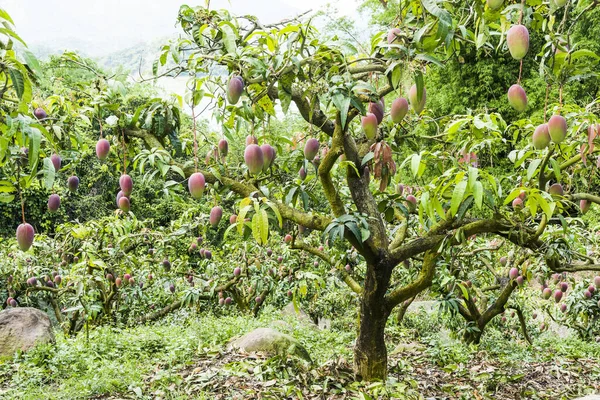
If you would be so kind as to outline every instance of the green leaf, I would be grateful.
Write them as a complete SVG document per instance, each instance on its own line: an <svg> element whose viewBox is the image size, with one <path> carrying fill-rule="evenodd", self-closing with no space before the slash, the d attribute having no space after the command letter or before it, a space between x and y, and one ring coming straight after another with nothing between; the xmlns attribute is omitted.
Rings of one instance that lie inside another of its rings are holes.
<svg viewBox="0 0 600 400"><path fill-rule="evenodd" d="M12 68L8 68L8 72L14 89L19 99L23 98L25 91L25 79L26 79L20 71Z"/></svg>
<svg viewBox="0 0 600 400"><path fill-rule="evenodd" d="M417 71L415 74L415 80L417 91L417 103L420 103L422 100L424 85L423 76L421 71Z"/></svg>
<svg viewBox="0 0 600 400"><path fill-rule="evenodd" d="M455 215L464 197L467 185L467 181L463 180L457 184L456 185L453 192L451 203L451 211L452 215Z"/></svg>
<svg viewBox="0 0 600 400"><path fill-rule="evenodd" d="M480 181L476 181L473 186L473 194L475 202L476 205L478 209L481 209L482 205L483 193L483 186L481 182Z"/></svg>
<svg viewBox="0 0 600 400"><path fill-rule="evenodd" d="M43 174L44 178L43 181L45 186L47 190L51 190L54 183L55 177L55 170L54 166L52 162L49 158L44 158L43 163Z"/></svg>
<svg viewBox="0 0 600 400"><path fill-rule="evenodd" d="M553 172L557 181L561 182L561 171L559 163L554 159L551 159L550 162L551 163Z"/></svg>
<svg viewBox="0 0 600 400"><path fill-rule="evenodd" d="M419 171L419 169L421 161L421 154L415 154L412 156L411 163L411 170L413 174L414 177L416 177Z"/></svg>
<svg viewBox="0 0 600 400"><path fill-rule="evenodd" d="M528 181L532 178L542 161L541 159L534 159L529 165L527 171L527 175L526 180Z"/></svg>
<svg viewBox="0 0 600 400"><path fill-rule="evenodd" d="M219 24L220 29L223 34L223 43L228 53L235 53L237 49L236 42L237 37L236 35L236 31L235 27L229 21L224 21Z"/></svg>
<svg viewBox="0 0 600 400"><path fill-rule="evenodd" d="M361 167L365 165L374 158L374 152L369 151L365 156L364 156L361 162Z"/></svg>
<svg viewBox="0 0 600 400"><path fill-rule="evenodd" d="M339 110L340 114L341 126L345 128L349 108L350 104L351 98L341 93L339 93L333 96L332 95L332 100L337 109Z"/></svg>

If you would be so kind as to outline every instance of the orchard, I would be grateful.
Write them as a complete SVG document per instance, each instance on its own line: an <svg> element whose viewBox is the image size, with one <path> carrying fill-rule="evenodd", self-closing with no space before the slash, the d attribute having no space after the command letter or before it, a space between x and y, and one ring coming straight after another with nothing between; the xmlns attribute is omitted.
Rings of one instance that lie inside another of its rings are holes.
<svg viewBox="0 0 600 400"><path fill-rule="evenodd" d="M600 365L600 198L598 180L600 165L600 6L595 0L507 1L364 0L359 7L369 18L373 36L359 40L346 21L309 12L267 25L255 17L212 7L182 5L177 16L178 37L162 44L148 76L109 71L76 52L65 52L40 61L26 48L8 12L2 10L0 81L0 295L5 311L30 307L47 313L62 346L81 339L90 347L107 330L154 329L168 323L182 330L188 318L211 318L213 347L230 339L233 317L252 327L276 328L279 310L292 303L293 310L309 309L308 319L332 320L333 329L347 334L348 386L382 381L381 390L365 386L362 395L377 398L419 398L423 386L389 389L413 372L396 358L398 340L422 341L436 330L448 330L458 345L475 352L504 345L532 352L560 329L587 349L576 354ZM186 78L185 95L159 95L152 83L168 77ZM572 386L567 398L600 390L600 369L585 373L592 383ZM296 368L323 370L307 355L318 346L289 346L310 363ZM436 318L416 312L417 305L434 301ZM437 350L445 372L450 373L447 350ZM193 352L209 348L196 334ZM13 372L0 372L0 383L9 382ZM317 30L322 17L334 22ZM279 374L274 387L283 388Z"/></svg>

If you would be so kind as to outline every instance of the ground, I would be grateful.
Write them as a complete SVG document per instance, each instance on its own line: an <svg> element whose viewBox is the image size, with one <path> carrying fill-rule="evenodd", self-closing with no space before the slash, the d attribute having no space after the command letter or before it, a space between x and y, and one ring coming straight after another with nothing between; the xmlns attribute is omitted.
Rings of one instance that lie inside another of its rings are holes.
<svg viewBox="0 0 600 400"><path fill-rule="evenodd" d="M350 360L355 327L351 318L334 319L331 330L319 330L292 317L284 317L276 309L267 309L257 320L241 315L225 316L188 310L151 325L125 329L105 327L84 332L72 339L58 333L56 346L45 345L0 366L0 399L71 399L84 398L107 399L135 398L152 399L385 399L495 399L499 398L568 399L600 391L600 344L581 341L575 337L559 338L550 331L537 336L533 346L528 346L520 337L519 332L508 328L491 329L478 347L464 345L433 316L409 314L403 326L391 325L388 330L390 376L387 383L364 384L353 380ZM272 327L296 337L310 352L314 365L295 358L269 358L260 354L245 355L226 351L227 343L233 337L263 326Z"/></svg>

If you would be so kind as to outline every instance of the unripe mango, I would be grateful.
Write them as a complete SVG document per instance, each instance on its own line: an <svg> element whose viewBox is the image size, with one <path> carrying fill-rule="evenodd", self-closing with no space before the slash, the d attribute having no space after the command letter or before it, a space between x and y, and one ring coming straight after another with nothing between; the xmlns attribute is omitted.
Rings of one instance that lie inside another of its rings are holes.
<svg viewBox="0 0 600 400"><path fill-rule="evenodd" d="M238 102L244 89L244 83L241 77L237 76L231 78L228 84L227 91L227 98L229 103L233 105Z"/></svg>
<svg viewBox="0 0 600 400"><path fill-rule="evenodd" d="M261 172L263 168L264 164L264 157L261 148L255 144L251 144L246 147L244 154L244 159L250 173L253 174L257 174Z"/></svg>
<svg viewBox="0 0 600 400"><path fill-rule="evenodd" d="M567 130L567 124L565 118L559 115L553 115L548 122L548 128L550 136L553 142L557 143L561 143L566 138Z"/></svg>
<svg viewBox="0 0 600 400"><path fill-rule="evenodd" d="M523 209L523 201L521 198L517 197L512 201L512 205L513 209L518 210L520 210L522 207Z"/></svg>
<svg viewBox="0 0 600 400"><path fill-rule="evenodd" d="M556 184L551 185L549 189L548 188L548 193L552 195L553 196L562 196L564 195L564 191L562 185L558 183L554 183Z"/></svg>
<svg viewBox="0 0 600 400"><path fill-rule="evenodd" d="M101 160L105 160L107 157L109 153L110 149L110 143L105 139L101 139L97 142L96 147L96 151L97 157Z"/></svg>
<svg viewBox="0 0 600 400"><path fill-rule="evenodd" d="M222 157L226 157L228 153L228 143L226 139L222 139L218 142L218 146L219 152Z"/></svg>
<svg viewBox="0 0 600 400"><path fill-rule="evenodd" d="M516 279L519 275L519 270L516 268L514 267L510 269L509 274L509 278L512 280Z"/></svg>
<svg viewBox="0 0 600 400"><path fill-rule="evenodd" d="M54 153L50 158L56 172L57 172L60 170L61 166L61 158L58 154Z"/></svg>
<svg viewBox="0 0 600 400"><path fill-rule="evenodd" d="M589 210L591 206L591 202L587 200L580 200L580 207L582 214L586 214Z"/></svg>
<svg viewBox="0 0 600 400"><path fill-rule="evenodd" d="M567 291L568 289L568 283L566 282L560 282L559 287L559 288L563 293Z"/></svg>
<svg viewBox="0 0 600 400"><path fill-rule="evenodd" d="M584 293L585 298L589 299L592 298L592 294L589 290L585 290Z"/></svg>
<svg viewBox="0 0 600 400"><path fill-rule="evenodd" d="M486 0L486 2L488 6L491 10L495 10L499 9L502 5L504 0Z"/></svg>
<svg viewBox="0 0 600 400"><path fill-rule="evenodd" d="M558 291L557 289L554 293L554 299L556 303L560 302L561 298L562 300L563 292L559 290Z"/></svg>
<svg viewBox="0 0 600 400"><path fill-rule="evenodd" d="M507 33L507 37L506 38L509 51L512 57L517 60L524 58L528 51L529 45L529 33L527 29L524 25L518 24L511 27Z"/></svg>
<svg viewBox="0 0 600 400"><path fill-rule="evenodd" d="M118 205L119 209L126 213L130 211L130 201L128 197L124 196L123 195L120 199L119 197Z"/></svg>
<svg viewBox="0 0 600 400"><path fill-rule="evenodd" d="M361 120L361 124L364 132L367 139L372 140L376 137L378 125L377 118L373 113L368 112Z"/></svg>
<svg viewBox="0 0 600 400"><path fill-rule="evenodd" d="M543 289L542 293L542 297L547 300L548 299L550 298L552 294L552 290L549 288L547 287Z"/></svg>
<svg viewBox="0 0 600 400"><path fill-rule="evenodd" d="M75 192L77 189L79 185L79 179L78 177L73 175L68 178L67 183L68 188L71 192Z"/></svg>
<svg viewBox="0 0 600 400"><path fill-rule="evenodd" d="M415 212L417 207L417 200L415 196L411 194L406 197L407 202L406 203L407 207L410 212Z"/></svg>
<svg viewBox="0 0 600 400"><path fill-rule="evenodd" d="M522 113L527 107L527 98L526 94L524 90L521 86L517 84L513 84L509 89L507 95L509 104L517 111Z"/></svg>
<svg viewBox="0 0 600 400"><path fill-rule="evenodd" d="M408 101L404 98L401 97L394 100L391 105L390 115L393 122L396 123L401 123L408 111Z"/></svg>
<svg viewBox="0 0 600 400"><path fill-rule="evenodd" d="M221 207L220 206L216 206L211 209L210 214L209 221L212 227L217 227L222 217L223 211Z"/></svg>
<svg viewBox="0 0 600 400"><path fill-rule="evenodd" d="M524 277L522 276L517 276L517 278L515 280L518 286L521 287L524 285Z"/></svg>
<svg viewBox="0 0 600 400"><path fill-rule="evenodd" d="M34 229L31 224L25 223L21 223L17 228L16 233L16 237L19 248L23 251L27 251L32 245L34 240L34 233L35 235Z"/></svg>
<svg viewBox="0 0 600 400"><path fill-rule="evenodd" d="M499 260L500 264L503 266L505 266L507 264L507 260L508 261L506 256L502 256Z"/></svg>
<svg viewBox="0 0 600 400"><path fill-rule="evenodd" d="M116 204L118 208L119 206L119 199L124 196L124 195L122 191L119 191L116 196Z"/></svg>
<svg viewBox="0 0 600 400"><path fill-rule="evenodd" d="M290 243L292 240L292 236L290 234L286 234L284 238L285 243Z"/></svg>
<svg viewBox="0 0 600 400"><path fill-rule="evenodd" d="M47 205L48 211L52 212L56 212L59 209L60 205L60 196L56 194L51 194L49 197Z"/></svg>
<svg viewBox="0 0 600 400"><path fill-rule="evenodd" d="M387 36L387 40L388 44L391 44L398 40L398 36L401 34L401 30L398 28L397 27L390 29Z"/></svg>
<svg viewBox="0 0 600 400"><path fill-rule="evenodd" d="M33 113L35 117L39 120L41 120L47 118L47 114L45 110L39 107L35 109Z"/></svg>
<svg viewBox="0 0 600 400"><path fill-rule="evenodd" d="M383 119L385 111L385 107L383 99L380 99L380 101L375 103L369 103L368 110L368 112L372 113L376 116L377 120L377 124L381 123Z"/></svg>
<svg viewBox="0 0 600 400"><path fill-rule="evenodd" d="M258 144L258 141L256 137L252 135L248 135L245 140L246 146L249 146L251 144Z"/></svg>
<svg viewBox="0 0 600 400"><path fill-rule="evenodd" d="M238 215L235 214L231 215L229 221L231 225L235 224L237 221L237 216Z"/></svg>
<svg viewBox="0 0 600 400"><path fill-rule="evenodd" d="M550 144L551 138L549 133L548 124L540 124L535 130L532 137L532 141L534 148L540 150L546 148Z"/></svg>
<svg viewBox="0 0 600 400"><path fill-rule="evenodd" d="M272 165L276 157L276 151L274 147L269 144L264 144L260 146L260 147L263 154L264 165L263 166L263 171L267 171Z"/></svg>
<svg viewBox="0 0 600 400"><path fill-rule="evenodd" d="M189 177L188 182L188 188L191 196L195 199L200 199L202 196L206 184L204 175L199 172L195 172Z"/></svg>
<svg viewBox="0 0 600 400"><path fill-rule="evenodd" d="M600 288L600 276L596 276L594 279L594 285L597 287L595 288Z"/></svg>
<svg viewBox="0 0 600 400"><path fill-rule="evenodd" d="M123 192L123 195L127 197L131 195L133 187L133 182L131 177L127 174L122 174L120 177L119 181L120 187Z"/></svg>
<svg viewBox="0 0 600 400"><path fill-rule="evenodd" d="M311 138L307 140L307 141L304 148L304 155L307 160L312 161L318 153L320 144L318 140L314 138Z"/></svg>
<svg viewBox="0 0 600 400"><path fill-rule="evenodd" d="M560 306L560 308L561 312L565 313L567 311L567 307L565 303L562 303Z"/></svg>
<svg viewBox="0 0 600 400"><path fill-rule="evenodd" d="M305 180L307 176L307 175L306 171L304 167L301 167L299 171L299 176L301 180Z"/></svg>
<svg viewBox="0 0 600 400"><path fill-rule="evenodd" d="M417 88L416 84L410 88L408 97L409 97L410 104L413 109L415 113L420 114L423 110L425 106L426 100L426 90L423 86L423 90L420 103L418 100L418 95Z"/></svg>

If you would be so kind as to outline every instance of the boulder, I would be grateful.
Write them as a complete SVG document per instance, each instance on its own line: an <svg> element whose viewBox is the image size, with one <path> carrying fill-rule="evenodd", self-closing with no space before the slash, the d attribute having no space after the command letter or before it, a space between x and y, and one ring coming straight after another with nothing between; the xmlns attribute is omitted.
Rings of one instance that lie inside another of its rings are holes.
<svg viewBox="0 0 600 400"><path fill-rule="evenodd" d="M271 355L295 355L309 362L312 362L307 350L294 338L270 328L258 328L233 341L228 346L229 350L238 349L245 353L259 352Z"/></svg>
<svg viewBox="0 0 600 400"><path fill-rule="evenodd" d="M0 312L0 358L12 357L17 350L26 351L41 343L54 343L55 339L53 334L50 320L46 313L34 308L26 307L18 307L16 308L9 308Z"/></svg>
<svg viewBox="0 0 600 400"><path fill-rule="evenodd" d="M305 311L300 308L299 307L297 312L294 306L294 305L291 301L287 306L282 309L282 311L283 315L296 317L300 322L305 322L311 324L312 326L316 326L312 318Z"/></svg>

